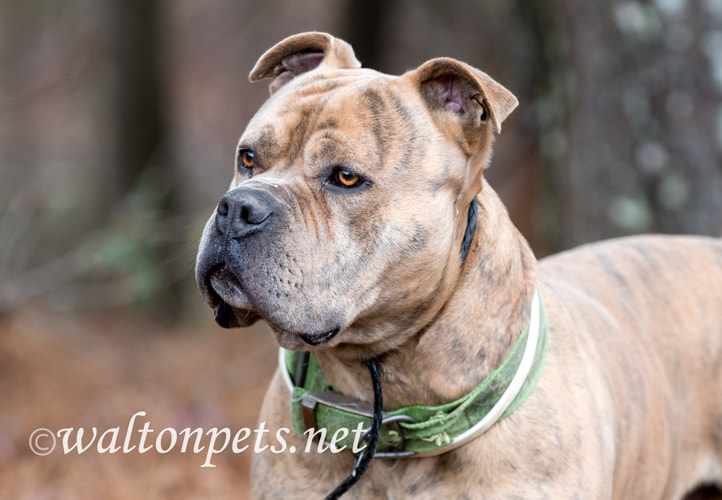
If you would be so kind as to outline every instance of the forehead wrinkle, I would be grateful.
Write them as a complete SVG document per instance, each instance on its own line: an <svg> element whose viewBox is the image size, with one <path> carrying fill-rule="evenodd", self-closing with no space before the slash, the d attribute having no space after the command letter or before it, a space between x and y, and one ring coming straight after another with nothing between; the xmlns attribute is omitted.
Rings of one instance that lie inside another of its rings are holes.
<svg viewBox="0 0 722 500"><path fill-rule="evenodd" d="M313 132L319 119L329 100L328 95L315 95L311 97L303 97L299 99L292 99L295 95L278 103L279 114L271 113L275 121L283 120L283 135L276 137L285 160L292 164L302 155L311 133Z"/></svg>
<svg viewBox="0 0 722 500"><path fill-rule="evenodd" d="M363 130L358 127L355 118L358 114L356 110L358 105L349 97L351 89L344 89L329 97L328 101L320 114L317 124L311 132L306 145L307 158L314 162L316 167L320 166L319 163L345 163L354 159L358 150L362 137Z"/></svg>
<svg viewBox="0 0 722 500"><path fill-rule="evenodd" d="M309 140L307 157L312 164L311 170L315 171L323 167L331 165L344 165L355 158L355 151L350 149L348 141L338 139L333 137L339 135L326 131L317 131ZM324 133L322 137L316 139L318 133Z"/></svg>
<svg viewBox="0 0 722 500"><path fill-rule="evenodd" d="M295 170L295 175L305 178L307 172L301 168L306 150L317 158L322 154L333 156L326 161L341 161L343 157L356 155L361 152L348 150L350 145L363 145L365 163L382 163L385 159L383 150L386 145L382 115L388 112L391 102L387 102L386 90L393 78L373 71L360 75L355 70L353 75L342 72L330 72L330 77L324 77L327 72L307 78L299 77L286 84L286 92L278 92L262 107L249 125L243 141L250 145L258 144L262 167L279 171ZM317 137L319 133L332 143L319 144ZM393 135L398 135L396 130L386 130ZM365 121L366 126L358 126ZM357 135L363 131L363 137Z"/></svg>

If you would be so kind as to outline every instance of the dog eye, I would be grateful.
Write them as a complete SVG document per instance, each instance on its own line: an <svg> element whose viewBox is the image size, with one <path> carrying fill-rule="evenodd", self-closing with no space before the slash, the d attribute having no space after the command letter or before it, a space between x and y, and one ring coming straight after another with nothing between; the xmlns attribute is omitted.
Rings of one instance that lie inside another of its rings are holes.
<svg viewBox="0 0 722 500"><path fill-rule="evenodd" d="M244 149L239 151L238 158L239 159L238 163L239 168L242 166L247 169L252 169L255 164L255 155L252 150Z"/></svg>
<svg viewBox="0 0 722 500"><path fill-rule="evenodd" d="M331 181L334 185L345 188L352 188L357 186L362 183L361 177L348 170L341 168L337 168L333 173L331 177Z"/></svg>

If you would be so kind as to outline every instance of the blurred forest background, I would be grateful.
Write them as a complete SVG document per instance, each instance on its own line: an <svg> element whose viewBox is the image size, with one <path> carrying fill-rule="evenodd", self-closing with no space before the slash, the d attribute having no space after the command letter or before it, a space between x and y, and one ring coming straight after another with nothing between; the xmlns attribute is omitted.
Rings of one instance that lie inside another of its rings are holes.
<svg viewBox="0 0 722 500"><path fill-rule="evenodd" d="M34 456L26 439L35 427L124 426L135 411L147 410L152 426L242 427L255 425L258 407L275 362L275 346L262 325L239 333L219 330L195 289L192 271L201 228L231 179L235 144L250 117L267 96L267 83L249 84L246 76L260 54L285 36L305 30L325 30L350 41L363 65L397 75L434 57L451 56L483 69L517 95L521 104L505 123L488 176L539 257L588 241L642 232L722 234L722 1L426 0L203 0L0 0L0 498L245 498L250 456L223 455L216 470L200 469L200 456Z"/></svg>

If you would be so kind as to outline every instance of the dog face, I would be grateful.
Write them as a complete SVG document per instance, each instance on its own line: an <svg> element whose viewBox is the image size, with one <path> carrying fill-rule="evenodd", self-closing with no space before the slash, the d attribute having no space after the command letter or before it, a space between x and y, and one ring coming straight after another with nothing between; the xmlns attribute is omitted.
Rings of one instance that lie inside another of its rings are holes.
<svg viewBox="0 0 722 500"><path fill-rule="evenodd" d="M204 299L215 309L217 322L223 327L248 326L261 317L269 323L282 347L299 350L313 346L345 347L364 346L380 352L397 346L435 314L461 273L460 245L466 225L468 205L481 189L481 174L488 162L493 136L517 102L509 92L481 72L452 59L435 59L398 78L361 68L348 44L323 33L307 33L284 40L263 55L250 75L252 80L272 76L271 96L250 122L238 144L234 179L204 229L196 266L196 278Z"/></svg>

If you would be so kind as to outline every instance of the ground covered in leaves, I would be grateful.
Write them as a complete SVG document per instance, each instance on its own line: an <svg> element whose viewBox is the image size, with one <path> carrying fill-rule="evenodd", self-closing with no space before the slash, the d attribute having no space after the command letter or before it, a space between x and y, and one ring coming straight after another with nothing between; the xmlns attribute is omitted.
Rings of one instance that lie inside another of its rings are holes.
<svg viewBox="0 0 722 500"><path fill-rule="evenodd" d="M139 444L139 430L147 420L155 432L168 428L228 428L234 432L244 427L255 428L262 398L276 364L276 348L270 333L261 327L244 330L223 331L208 320L201 326L166 329L141 322L107 316L80 320L32 313L20 313L0 318L0 499L122 499L247 498L251 452L237 454L227 451L212 458L216 468L202 468L206 453L178 452L179 444L167 454L153 450L140 454L137 448L128 453L99 453L96 446L83 453L63 454L59 438L56 450L46 456L38 456L30 450L29 439L35 429L83 428L89 433L95 426L99 433L118 426L120 447L132 415L141 410L147 414L136 418L134 444ZM111 445L112 432L103 444ZM156 441L152 433L148 442Z"/></svg>

